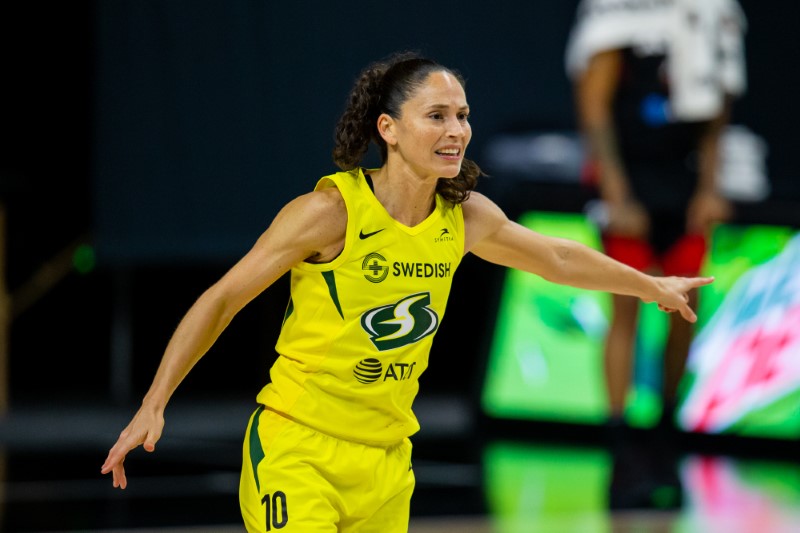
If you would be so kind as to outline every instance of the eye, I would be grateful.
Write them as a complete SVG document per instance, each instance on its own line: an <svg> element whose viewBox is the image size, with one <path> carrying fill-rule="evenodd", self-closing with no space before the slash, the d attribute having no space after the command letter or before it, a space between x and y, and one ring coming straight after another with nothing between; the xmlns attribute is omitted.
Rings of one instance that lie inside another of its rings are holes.
<svg viewBox="0 0 800 533"><path fill-rule="evenodd" d="M458 119L463 122L469 120L470 116L470 113L463 112L458 114Z"/></svg>
<svg viewBox="0 0 800 533"><path fill-rule="evenodd" d="M429 114L429 117L435 120L441 120L443 117L442 113L436 112Z"/></svg>

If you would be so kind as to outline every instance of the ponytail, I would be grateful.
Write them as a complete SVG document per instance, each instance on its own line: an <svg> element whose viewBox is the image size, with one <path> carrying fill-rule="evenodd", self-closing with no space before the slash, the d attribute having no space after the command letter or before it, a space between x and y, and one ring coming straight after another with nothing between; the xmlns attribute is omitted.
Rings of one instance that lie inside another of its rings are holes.
<svg viewBox="0 0 800 533"><path fill-rule="evenodd" d="M333 159L337 166L344 170L350 170L358 166L368 149L369 143L374 139L377 143L375 124L379 115L377 111L377 101L379 97L379 89L385 70L382 65L377 63L365 69L356 82L349 96L347 107L338 122L335 131L335 145L333 151Z"/></svg>

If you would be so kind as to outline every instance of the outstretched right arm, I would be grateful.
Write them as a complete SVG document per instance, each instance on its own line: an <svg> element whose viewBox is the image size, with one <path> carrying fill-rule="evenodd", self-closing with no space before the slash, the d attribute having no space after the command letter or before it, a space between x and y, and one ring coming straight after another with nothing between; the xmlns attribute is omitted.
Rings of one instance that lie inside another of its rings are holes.
<svg viewBox="0 0 800 533"><path fill-rule="evenodd" d="M247 254L218 281L201 295L181 321L168 344L154 379L138 411L110 451L101 469L102 474L112 473L114 487L126 488L127 483L123 463L128 452L141 445L148 451L153 451L164 426L164 411L172 394L191 369L211 347L233 318L243 307L295 265L303 261L324 262L335 258L344 246L347 218L346 210L341 196L335 188L302 195L285 206Z"/></svg>

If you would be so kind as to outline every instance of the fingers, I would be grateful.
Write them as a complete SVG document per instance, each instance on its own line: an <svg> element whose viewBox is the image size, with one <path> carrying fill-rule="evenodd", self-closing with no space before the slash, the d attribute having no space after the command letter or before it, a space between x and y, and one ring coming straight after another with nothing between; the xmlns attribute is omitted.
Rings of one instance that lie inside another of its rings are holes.
<svg viewBox="0 0 800 533"><path fill-rule="evenodd" d="M673 313L679 311L682 317L688 321L694 323L697 319L696 315L689 305L682 305L679 309L671 308L658 304L658 309L666 313Z"/></svg>
<svg viewBox="0 0 800 533"><path fill-rule="evenodd" d="M101 468L101 474L112 473L112 484L114 488L126 489L127 481L123 464L128 453L140 445L141 441L130 436L130 432L126 429L115 444L111 449L104 463ZM159 432L152 431L148 433L144 442L144 448L149 452L153 452L155 448L155 444L160 436Z"/></svg>
<svg viewBox="0 0 800 533"><path fill-rule="evenodd" d="M697 317L695 313L687 303L679 309L680 313L684 319L691 323L695 323L697 321Z"/></svg>
<svg viewBox="0 0 800 533"><path fill-rule="evenodd" d="M101 468L101 474L105 474L112 473L112 486L115 488L125 489L127 485L127 481L123 464L126 456L127 452L119 452L120 441L110 450L109 454Z"/></svg>
<svg viewBox="0 0 800 533"><path fill-rule="evenodd" d="M697 316L689 304L690 298L688 293L699 287L710 284L714 281L714 277L698 277L694 278L669 278L670 280L667 285L671 287L664 296L664 300L658 302L658 309L667 313L679 312L684 319L692 323L697 322ZM677 305L674 305L673 297L677 296L680 299ZM667 305L660 302L667 301L671 302ZM672 296L668 295L672 291Z"/></svg>
<svg viewBox="0 0 800 533"><path fill-rule="evenodd" d="M673 313L679 311L682 317L688 321L693 323L696 322L697 318L696 314L694 312L688 305L684 306L679 309L671 308L658 304L658 309L666 313Z"/></svg>
<svg viewBox="0 0 800 533"><path fill-rule="evenodd" d="M120 435L120 437L111 449L101 469L101 473L105 474L112 470L115 466L124 462L127 453L136 448L140 444L136 440L131 438L129 430L126 428Z"/></svg>
<svg viewBox="0 0 800 533"><path fill-rule="evenodd" d="M118 451L119 442L111 448L111 449L101 468L101 474L106 474L112 471L112 470L117 464L121 464L124 460L125 454L120 455Z"/></svg>
<svg viewBox="0 0 800 533"><path fill-rule="evenodd" d="M112 482L114 487L124 489L128 486L123 464L128 453L142 444L146 452L154 452L156 443L160 439L164 423L162 412L148 409L140 409L131 422L121 433L117 441L111 449L105 461L101 467L101 474L112 473Z"/></svg>
<svg viewBox="0 0 800 533"><path fill-rule="evenodd" d="M155 443L159 440L161 435L159 431L153 430L148 432L147 436L143 444L143 448L148 452L153 452L155 449Z"/></svg>
<svg viewBox="0 0 800 533"><path fill-rule="evenodd" d="M101 474L112 473L112 486L115 488L120 488L124 490L127 486L127 481L123 464L125 459L125 454L120 454L117 450L118 443L110 452L106 460L101 468Z"/></svg>
<svg viewBox="0 0 800 533"><path fill-rule="evenodd" d="M686 280L689 284L691 288L698 288L702 286L708 285L714 282L715 278L713 277L703 277L687 278Z"/></svg>
<svg viewBox="0 0 800 533"><path fill-rule="evenodd" d="M690 298L687 293L691 290L713 283L715 279L712 275L711 277L698 277L685 279L688 285L686 291L681 294L685 303L677 309L681 314L683 318L692 323L697 322L697 316L696 314L689 305Z"/></svg>
<svg viewBox="0 0 800 533"><path fill-rule="evenodd" d="M112 483L114 488L119 488L123 490L127 488L127 480L124 467L121 463L120 465L115 466L112 472L113 481Z"/></svg>
<svg viewBox="0 0 800 533"><path fill-rule="evenodd" d="M110 452L105 461L101 467L101 474L106 474L111 471L113 467L113 463L111 454Z"/></svg>

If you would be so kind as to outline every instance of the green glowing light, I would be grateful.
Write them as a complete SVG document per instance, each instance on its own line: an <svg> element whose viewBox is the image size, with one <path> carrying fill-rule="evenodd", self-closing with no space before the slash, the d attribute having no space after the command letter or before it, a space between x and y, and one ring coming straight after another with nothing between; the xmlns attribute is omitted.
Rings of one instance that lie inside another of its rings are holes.
<svg viewBox="0 0 800 533"><path fill-rule="evenodd" d="M76 271L82 274L86 274L92 271L95 267L96 262L94 248L90 245L84 244L77 247L73 254L73 265Z"/></svg>

